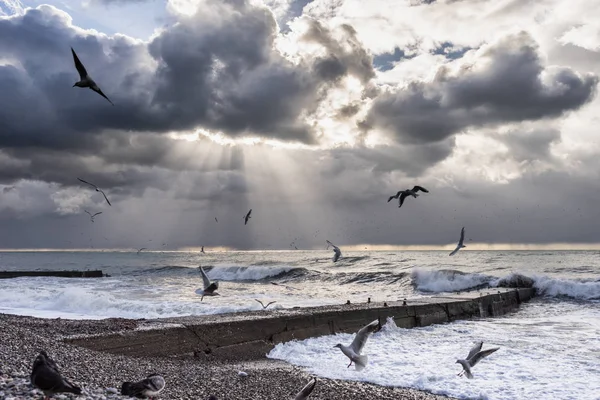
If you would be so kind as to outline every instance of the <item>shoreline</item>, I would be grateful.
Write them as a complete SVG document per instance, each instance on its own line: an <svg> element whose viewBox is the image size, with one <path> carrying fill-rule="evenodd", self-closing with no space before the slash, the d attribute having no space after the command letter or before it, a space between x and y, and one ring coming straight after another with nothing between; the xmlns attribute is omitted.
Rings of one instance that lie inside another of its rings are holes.
<svg viewBox="0 0 600 400"><path fill-rule="evenodd" d="M40 399L41 393L29 385L29 376L34 358L41 349L45 349L56 362L66 378L82 388L84 394L80 396L57 395L53 398L119 399L129 397L117 395L124 380L138 380L153 372L163 374L167 383L159 399L207 399L211 394L220 399L254 399L277 400L293 398L312 376L300 368L282 361L265 358L260 360L241 362L231 362L219 360L208 360L186 356L182 357L134 357L95 351L66 343L62 340L68 336L106 334L135 329L141 320L114 318L99 320L77 320L51 319L5 314L0 314L0 397L18 399ZM414 389L385 387L361 382L334 380L318 377L318 383L310 399L354 398L359 399L439 400L452 398ZM238 376L238 371L247 372L247 377Z"/></svg>

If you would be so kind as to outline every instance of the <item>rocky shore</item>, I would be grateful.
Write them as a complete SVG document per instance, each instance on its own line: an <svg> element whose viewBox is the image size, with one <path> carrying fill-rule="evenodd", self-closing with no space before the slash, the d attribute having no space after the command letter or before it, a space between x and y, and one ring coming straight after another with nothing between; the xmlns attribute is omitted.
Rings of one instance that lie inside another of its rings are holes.
<svg viewBox="0 0 600 400"><path fill-rule="evenodd" d="M153 358L149 357L137 358L98 352L66 344L61 339L67 336L106 333L134 329L138 326L136 320L118 319L108 319L99 321L46 319L0 314L0 399L41 399L43 394L29 384L29 375L34 358L41 349L45 349L60 367L65 377L83 389L83 395L75 396L68 394L55 395L54 399L124 399L129 397L119 395L121 383L126 380L138 380L153 372L162 374L166 380L166 387L160 395L160 399L207 399L211 394L220 399L251 399L272 400L291 399L309 380L311 376L301 369L280 361L267 359L249 362L229 363L203 360L190 357ZM389 388L363 383L320 379L310 399L361 399L434 400L447 398L416 390L399 388Z"/></svg>

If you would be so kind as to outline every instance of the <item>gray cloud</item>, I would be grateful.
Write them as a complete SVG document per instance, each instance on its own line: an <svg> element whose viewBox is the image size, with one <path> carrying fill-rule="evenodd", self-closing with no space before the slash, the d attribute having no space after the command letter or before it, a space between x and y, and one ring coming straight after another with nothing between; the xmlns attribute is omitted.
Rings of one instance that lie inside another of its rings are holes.
<svg viewBox="0 0 600 400"><path fill-rule="evenodd" d="M552 157L550 151L551 145L560 142L561 134L557 129L546 129L514 130L504 134L493 134L492 136L507 146L511 157L520 162L546 161L550 161Z"/></svg>
<svg viewBox="0 0 600 400"><path fill-rule="evenodd" d="M592 99L599 79L591 75L580 76L569 68L544 67L535 43L528 33L523 32L517 35L511 36L488 48L480 56L488 61L478 69L466 68L452 75L447 67L441 67L432 83L413 82L407 87L379 96L374 103L365 122L365 127L379 127L391 133L401 143L423 143L440 141L468 127L515 121L535 120L559 116L565 112L576 109Z"/></svg>

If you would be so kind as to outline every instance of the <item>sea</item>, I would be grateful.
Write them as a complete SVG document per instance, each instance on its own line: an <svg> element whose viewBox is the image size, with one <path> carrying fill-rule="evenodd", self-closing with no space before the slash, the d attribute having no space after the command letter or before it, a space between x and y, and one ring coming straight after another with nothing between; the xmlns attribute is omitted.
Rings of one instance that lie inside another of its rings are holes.
<svg viewBox="0 0 600 400"><path fill-rule="evenodd" d="M340 334L278 344L267 356L299 366L315 376L337 379L370 382L378 385L413 388L463 399L545 399L600 400L600 253L596 251L461 251L453 257L442 251L343 251L343 256L337 263L332 262L332 252L323 250L190 252L156 251L129 252L125 251L0 252L0 270L101 270L110 276L102 278L61 278L43 277L0 279L0 313L67 319L148 318L226 313L263 309L257 301L274 302L269 308L280 309L352 302L408 300L467 290L485 290L497 286L500 280L518 274L531 278L539 296L512 313L501 317L462 321L411 329L398 328L390 318L381 330L371 336L362 352L370 357L367 367L361 372L347 367L347 359L334 345L351 343L353 334ZM456 359L465 358L473 344L484 341L484 348L495 347L500 349L473 367L474 379L456 376L462 370ZM200 298L194 291L203 286L198 265L202 265L211 280L218 280L220 296Z"/></svg>

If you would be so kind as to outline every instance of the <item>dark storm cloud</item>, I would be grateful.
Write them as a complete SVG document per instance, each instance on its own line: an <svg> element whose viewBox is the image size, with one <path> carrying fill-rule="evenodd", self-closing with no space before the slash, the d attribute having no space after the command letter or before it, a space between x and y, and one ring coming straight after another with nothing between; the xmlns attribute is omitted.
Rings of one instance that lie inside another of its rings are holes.
<svg viewBox="0 0 600 400"><path fill-rule="evenodd" d="M375 101L365 122L365 126L382 128L392 134L397 141L407 143L424 143L440 141L468 127L515 121L537 120L549 117L556 117L568 111L577 109L593 97L598 81L596 76L589 75L581 76L568 68L556 68L544 67L536 44L529 34L523 32L517 35L510 36L499 42L486 48L479 56L481 67L464 68L456 74L452 74L447 67L442 66L432 82L412 82L407 87L379 96Z"/></svg>

